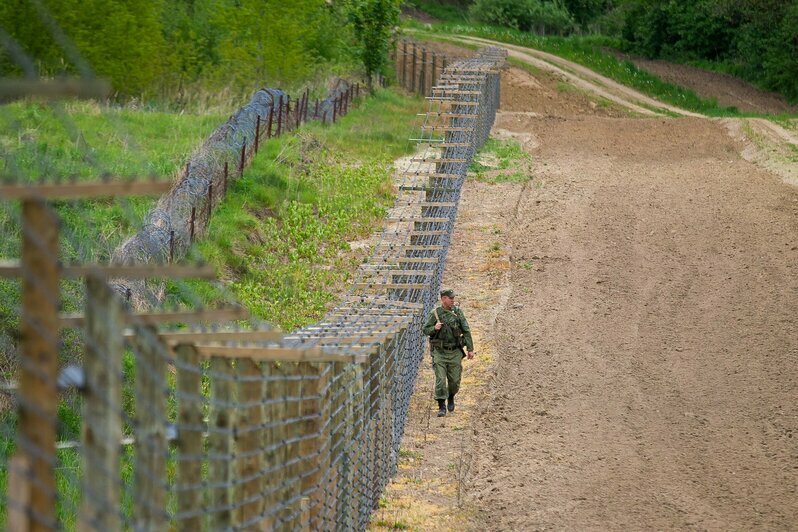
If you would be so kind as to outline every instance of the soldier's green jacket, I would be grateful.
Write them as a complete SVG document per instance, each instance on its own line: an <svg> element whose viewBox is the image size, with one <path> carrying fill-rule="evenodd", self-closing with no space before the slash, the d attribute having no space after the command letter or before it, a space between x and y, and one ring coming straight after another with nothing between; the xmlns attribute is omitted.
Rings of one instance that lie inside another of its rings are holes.
<svg viewBox="0 0 798 532"><path fill-rule="evenodd" d="M439 306L436 310L439 318L443 325L439 331L434 330L437 322L435 312L430 313L423 329L424 334L430 337L433 349L457 349L460 345L456 337L461 336L464 342L468 352L474 351L473 342L469 325L461 309L455 306L450 310L446 310L443 306Z"/></svg>

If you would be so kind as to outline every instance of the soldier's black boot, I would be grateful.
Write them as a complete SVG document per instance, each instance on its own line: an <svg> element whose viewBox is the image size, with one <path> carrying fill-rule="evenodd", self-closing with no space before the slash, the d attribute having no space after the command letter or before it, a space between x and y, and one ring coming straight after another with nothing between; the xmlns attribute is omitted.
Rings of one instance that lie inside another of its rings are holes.
<svg viewBox="0 0 798 532"><path fill-rule="evenodd" d="M448 399L448 405L447 403L448 410L449 412L453 412L455 410L455 406L454 395L450 395Z"/></svg>
<svg viewBox="0 0 798 532"><path fill-rule="evenodd" d="M437 417L442 417L446 415L446 408L445 401L441 399L438 400L438 405L439 409L437 415Z"/></svg>

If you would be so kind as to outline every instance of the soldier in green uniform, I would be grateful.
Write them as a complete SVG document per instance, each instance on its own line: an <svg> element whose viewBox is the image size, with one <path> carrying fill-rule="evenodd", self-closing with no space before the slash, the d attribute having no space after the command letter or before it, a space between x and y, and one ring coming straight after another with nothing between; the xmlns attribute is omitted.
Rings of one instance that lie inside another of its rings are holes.
<svg viewBox="0 0 798 532"><path fill-rule="evenodd" d="M462 311L454 303L454 291L450 289L440 291L441 301L441 306L435 309L429 316L423 328L424 334L429 336L435 376L435 396L439 409L437 416L442 417L446 415L447 406L450 413L456 408L454 398L459 389L462 369L462 360L466 355L463 347L467 347L467 358L472 360L475 354L470 328Z"/></svg>

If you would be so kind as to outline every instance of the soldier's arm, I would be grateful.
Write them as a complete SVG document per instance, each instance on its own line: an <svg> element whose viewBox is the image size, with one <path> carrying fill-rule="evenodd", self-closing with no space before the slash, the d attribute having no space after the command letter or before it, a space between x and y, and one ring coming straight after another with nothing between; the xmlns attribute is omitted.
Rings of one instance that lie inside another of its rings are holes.
<svg viewBox="0 0 798 532"><path fill-rule="evenodd" d="M435 330L435 326L437 322L434 313L430 313L426 322L423 328L423 331L426 336L432 336L439 332Z"/></svg>

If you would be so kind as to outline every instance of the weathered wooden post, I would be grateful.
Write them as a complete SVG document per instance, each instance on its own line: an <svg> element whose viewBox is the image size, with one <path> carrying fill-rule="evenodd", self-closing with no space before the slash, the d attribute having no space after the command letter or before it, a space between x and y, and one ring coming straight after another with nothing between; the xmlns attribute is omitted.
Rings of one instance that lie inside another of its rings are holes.
<svg viewBox="0 0 798 532"><path fill-rule="evenodd" d="M406 74L407 52L407 41L403 39L402 44L402 51L401 74L401 80L403 88L407 89Z"/></svg>
<svg viewBox="0 0 798 532"><path fill-rule="evenodd" d="M274 112L274 101L272 98L272 104L269 109L269 114L267 128L267 139L270 139L272 136L272 131Z"/></svg>
<svg viewBox="0 0 798 532"><path fill-rule="evenodd" d="M246 154L247 140L244 136L240 154L239 169L239 178L243 177L244 170L246 161Z"/></svg>
<svg viewBox="0 0 798 532"><path fill-rule="evenodd" d="M236 423L238 436L237 445L237 475L238 481L235 498L240 506L240 514L237 522L245 528L253 527L262 511L263 507L262 493L264 477L261 471L263 466L262 454L258 451L263 438L261 426L264 420L263 393L263 374L258 364L250 358L237 359L237 368L239 377L238 400L241 405L241 411Z"/></svg>
<svg viewBox="0 0 798 532"><path fill-rule="evenodd" d="M295 398L291 401L286 401L283 411L282 423L278 441L289 442L282 445L280 454L278 458L278 464L283 464L281 478L283 487L280 491L282 501L297 500L301 492L300 476L302 472L301 459L300 439L303 434L302 424L288 421L298 419L301 415L303 402L302 369L299 363L289 362L282 364L285 378L284 398ZM284 507L282 512L281 519L289 524L292 529L298 527L301 519L299 505L296 501L293 505Z"/></svg>
<svg viewBox="0 0 798 532"><path fill-rule="evenodd" d="M272 421L262 433L261 446L264 450L263 468L266 472L262 481L263 497L263 513L268 516L262 520L260 525L262 530L272 530L276 528L275 521L277 507L281 499L279 487L284 476L282 471L277 470L282 463L282 450L277 447L283 436L283 428L277 421L285 419L285 402L280 399L285 397L285 381L277 378L282 373L272 361L263 364L264 387L263 394L266 403L263 411L264 419Z"/></svg>
<svg viewBox="0 0 798 532"><path fill-rule="evenodd" d="M22 281L22 299L19 422L16 453L9 475L8 509L14 511L14 516L29 530L50 530L56 527L56 492L55 473L56 453L58 337L59 276L58 271L58 220L43 200L25 200L22 204L22 248L21 263L24 274ZM29 511L22 514L13 509L25 502Z"/></svg>
<svg viewBox="0 0 798 532"><path fill-rule="evenodd" d="M86 346L84 362L85 382L83 408L83 425L81 438L83 451L82 501L79 520L79 528L86 527L103 530L120 530L122 526L119 509L121 501L120 486L118 481L122 432L121 414L122 410L122 360L124 352L123 329L124 325L122 303L102 277L88 276L86 280L85 342Z"/></svg>
<svg viewBox="0 0 798 532"><path fill-rule="evenodd" d="M422 49L420 81L419 85L421 90L419 91L422 96L426 96L427 93L426 88L426 78L427 56L427 52L425 48Z"/></svg>
<svg viewBox="0 0 798 532"><path fill-rule="evenodd" d="M412 45L412 52L411 75L411 92L417 92L416 83L416 61L417 57L415 41Z"/></svg>
<svg viewBox="0 0 798 532"><path fill-rule="evenodd" d="M233 364L230 359L218 356L211 356L210 369L212 376L211 383L211 396L209 420L210 428L208 438L208 454L213 457L208 464L208 481L211 486L208 496L208 506L211 510L210 530L226 530L234 527L232 490L233 470L231 466L233 454L233 436L235 420L235 414L231 407L234 401Z"/></svg>
<svg viewBox="0 0 798 532"><path fill-rule="evenodd" d="M137 356L137 364L135 381L136 395L136 412L135 449L137 460L134 483L138 498L141 502L137 507L134 517L135 521L134 530L162 530L166 524L166 492L165 487L167 446L165 430L166 426L167 398L164 388L167 384L167 363L163 353L168 348L159 342L154 327L135 325L135 334L131 343Z"/></svg>
<svg viewBox="0 0 798 532"><path fill-rule="evenodd" d="M278 102L278 106L277 127L276 136L280 136L282 131L282 127L283 105L283 95L280 95Z"/></svg>
<svg viewBox="0 0 798 532"><path fill-rule="evenodd" d="M330 369L326 364L303 362L299 366L303 376L302 387L302 395L304 399L301 406L301 416L306 419L303 423L302 432L306 437L300 445L299 451L305 462L305 468L300 485L301 493L310 495L310 523L315 529L326 528L321 526L320 517L326 503L326 499L322 484L322 480L330 462L329 429L330 406L326 396Z"/></svg>
<svg viewBox="0 0 798 532"><path fill-rule="evenodd" d="M190 514L179 523L178 530L189 532L196 532L202 530L203 516L200 512L202 505L203 492L200 488L202 480L203 443L203 433L206 427L203 421L200 360L196 348L190 344L179 344L174 348L178 364L176 375L176 395L178 399L178 424L179 428L177 447L181 459L177 462L177 514Z"/></svg>

